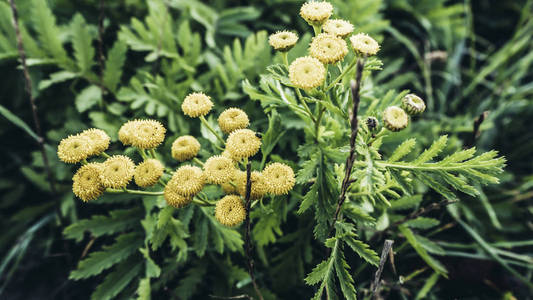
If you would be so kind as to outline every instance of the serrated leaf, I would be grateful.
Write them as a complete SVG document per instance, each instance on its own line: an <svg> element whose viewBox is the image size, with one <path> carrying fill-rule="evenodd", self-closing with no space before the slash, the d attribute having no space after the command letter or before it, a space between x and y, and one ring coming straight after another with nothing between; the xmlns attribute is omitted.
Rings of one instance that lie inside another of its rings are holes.
<svg viewBox="0 0 533 300"><path fill-rule="evenodd" d="M414 160L414 161L411 163L416 165L427 162L431 160L437 156L445 147L447 143L448 138L447 135L442 135L438 140L433 142L433 144Z"/></svg>
<svg viewBox="0 0 533 300"><path fill-rule="evenodd" d="M418 206L422 200L422 195L415 195L411 196L405 196L399 199L391 201L391 205L390 209L395 210L399 210L410 209Z"/></svg>
<svg viewBox="0 0 533 300"><path fill-rule="evenodd" d="M413 219L406 222L404 224L412 228L424 229L428 229L438 225L441 222L433 218L423 217L419 217L414 219Z"/></svg>
<svg viewBox="0 0 533 300"><path fill-rule="evenodd" d="M200 284L205 281L204 276L207 270L206 265L201 264L189 269L185 274L185 277L179 281L178 286L175 290L175 295L182 299L186 300L190 299L194 296L197 291Z"/></svg>
<svg viewBox="0 0 533 300"><path fill-rule="evenodd" d="M74 17L72 21L72 42L77 65L79 69L80 73L84 74L90 71L94 59L95 51L92 45L93 36L89 32L86 22L82 15L78 13Z"/></svg>
<svg viewBox="0 0 533 300"><path fill-rule="evenodd" d="M378 266L380 259L376 252L370 248L370 246L356 238L355 234L347 234L342 237L342 240L345 241L348 246L362 258L374 266Z"/></svg>
<svg viewBox="0 0 533 300"><path fill-rule="evenodd" d="M40 90L44 90L51 86L55 84L79 77L79 74L73 72L67 71L61 71L50 74L50 78L45 80L40 81L38 86Z"/></svg>
<svg viewBox="0 0 533 300"><path fill-rule="evenodd" d="M46 1L33 0L32 3L32 15L35 26L34 27L38 34L41 44L48 54L57 60L61 64L65 66L68 62L67 54L60 39L60 31L56 24L56 20L55 17L48 6Z"/></svg>
<svg viewBox="0 0 533 300"><path fill-rule="evenodd" d="M397 228L399 228L400 232L404 235L408 242L423 260L434 270L441 275L447 278L447 271L445 267L438 261L431 257L417 240L414 234L410 229L403 225L401 225Z"/></svg>
<svg viewBox="0 0 533 300"><path fill-rule="evenodd" d="M76 97L75 101L76 109L80 112L84 112L102 101L102 96L101 89L95 85L91 85L80 92Z"/></svg>
<svg viewBox="0 0 533 300"><path fill-rule="evenodd" d="M69 279L78 280L100 274L103 270L107 269L129 257L132 254L143 244L143 238L137 233L122 234L117 238L115 243L109 246L104 246L102 251L92 252L89 257L79 262L77 269L71 272Z"/></svg>
<svg viewBox="0 0 533 300"><path fill-rule="evenodd" d="M123 71L122 69L126 58L126 54L127 48L126 44L118 40L113 44L113 46L108 53L106 62L105 63L105 68L103 74L103 83L111 92L116 92L117 86L120 81Z"/></svg>
<svg viewBox="0 0 533 300"><path fill-rule="evenodd" d="M91 297L92 300L105 300L112 299L122 291L141 271L142 265L137 257L132 257L125 261L118 266L117 266L116 270L107 275L99 286L97 286Z"/></svg>
<svg viewBox="0 0 533 300"><path fill-rule="evenodd" d="M312 272L308 274L306 278L304 279L308 285L313 285L318 283L322 281L328 271L329 263L330 265L331 258L329 258L323 261L313 268Z"/></svg>
<svg viewBox="0 0 533 300"><path fill-rule="evenodd" d="M357 300L357 293L354 286L354 281L350 273L350 269L349 265L345 261L344 255L340 250L335 259L335 268L339 284L343 293L344 299L353 300Z"/></svg>
<svg viewBox="0 0 533 300"><path fill-rule="evenodd" d="M398 161L410 153L416 144L416 139L412 138L405 141L397 147L395 151L393 152L388 161L390 162L394 162Z"/></svg>
<svg viewBox="0 0 533 300"><path fill-rule="evenodd" d="M304 195L303 199L297 212L297 214L301 214L308 210L313 204L315 204L318 198L318 185L316 181L315 181L308 192Z"/></svg>
<svg viewBox="0 0 533 300"><path fill-rule="evenodd" d="M299 184L304 184L308 182L315 174L317 165L317 161L316 157L312 156L309 160L305 161L302 165L302 167L298 172L296 178L296 182Z"/></svg>

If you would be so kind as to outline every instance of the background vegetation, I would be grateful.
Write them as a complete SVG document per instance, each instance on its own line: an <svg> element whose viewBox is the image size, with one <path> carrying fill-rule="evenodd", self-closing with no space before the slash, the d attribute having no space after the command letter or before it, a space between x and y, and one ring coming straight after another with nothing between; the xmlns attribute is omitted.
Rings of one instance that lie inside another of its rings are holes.
<svg viewBox="0 0 533 300"><path fill-rule="evenodd" d="M307 24L296 13L303 1L207 1L185 0L151 1L63 1L25 0L16 2L35 96L56 189L52 192L39 150L18 56L9 2L0 0L0 136L0 217L0 297L8 299L48 298L53 299L90 298L96 299L141 297L148 289L153 298L204 299L210 296L254 295L242 256L242 240L236 230L227 230L191 209L173 215L145 217L144 210L149 204L144 199L106 196L93 204L84 204L71 193L72 167L58 162L55 147L64 136L95 126L113 136L124 121L138 117L155 117L167 125L169 138L187 133L204 134L189 123L180 110L181 101L190 91L201 90L214 97L218 113L226 106L240 106L250 115L254 128L264 132L270 122L259 101L252 101L250 86L257 86L271 61L280 61L267 43L268 33L291 27L302 33L310 31ZM384 69L374 75L372 83L384 91L409 89L418 92L427 102L429 110L406 130L385 141L386 150L411 137L418 139L418 153L445 133L449 136L448 152L474 145L483 150L497 150L509 160L500 184L484 188L479 199L461 194L459 203L427 214L438 223L413 225L419 245L446 266L448 278L437 276L405 241L409 234L392 226L411 212L437 201L439 195L420 186L422 195L375 217L379 231L362 230L363 239L379 253L385 238L395 240L394 266L386 264L380 296L393 299L431 298L436 299L527 299L531 294L530 285L533 267L533 203L533 134L530 123L533 113L533 1L358 0L354 1L333 1L336 15L352 22L358 31L369 33L381 42ZM266 298L296 299L313 297L315 289L302 280L324 256L324 246L313 239L312 228L305 225L314 219L296 213L303 190L300 186L283 207L270 207L270 217L255 216L254 232L257 277ZM301 120L279 110L282 135L272 155L298 161L298 146L304 142ZM361 299L366 296L375 271L356 255L347 255ZM158 246L135 235L154 227L162 236ZM478 139L473 138L474 123L486 110ZM289 56L289 60L306 51L303 42ZM89 268L77 263L90 252ZM174 248L184 249L177 257L171 256ZM117 249L123 251L114 258L108 256ZM311 35L301 35L301 41L309 40ZM299 169L304 160L292 167ZM172 138L164 146L168 151Z"/></svg>

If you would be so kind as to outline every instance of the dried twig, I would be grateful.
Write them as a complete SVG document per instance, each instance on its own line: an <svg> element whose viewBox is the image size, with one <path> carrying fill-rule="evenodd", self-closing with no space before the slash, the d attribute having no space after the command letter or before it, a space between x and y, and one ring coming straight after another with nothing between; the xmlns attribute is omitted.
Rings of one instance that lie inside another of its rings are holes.
<svg viewBox="0 0 533 300"><path fill-rule="evenodd" d="M476 141L479 137L481 133L480 128L481 125L488 116L489 115L489 111L485 111L482 113L474 120L473 125L473 131L469 141L465 144L464 148L470 148L476 145Z"/></svg>
<svg viewBox="0 0 533 300"><path fill-rule="evenodd" d="M260 300L263 300L263 297L257 285L255 278L253 269L254 267L254 262L252 257L251 248L251 222L250 217L251 201L250 197L251 189L251 162L249 161L246 166L246 182L245 201L246 217L245 221L246 225L245 234L245 247L247 259L248 270L252 283L257 294Z"/></svg>
<svg viewBox="0 0 533 300"><path fill-rule="evenodd" d="M392 240L385 240L380 259L380 263L378 269L375 274L374 279L371 290L375 298L376 294L375 292L379 289L380 284L380 280L383 269L390 251L392 250L392 248L394 241Z"/></svg>

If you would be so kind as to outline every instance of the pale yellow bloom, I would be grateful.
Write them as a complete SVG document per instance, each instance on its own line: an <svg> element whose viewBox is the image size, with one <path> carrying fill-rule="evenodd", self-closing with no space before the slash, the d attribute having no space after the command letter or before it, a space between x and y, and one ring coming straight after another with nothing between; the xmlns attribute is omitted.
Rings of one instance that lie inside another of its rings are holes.
<svg viewBox="0 0 533 300"><path fill-rule="evenodd" d="M100 179L100 173L101 165L98 163L90 163L81 167L80 167L73 177L73 182L72 189L74 194L78 197L85 202L91 201L96 199L104 193L105 188L102 183Z"/></svg>
<svg viewBox="0 0 533 300"><path fill-rule="evenodd" d="M298 37L295 33L288 31L279 31L269 36L269 43L275 50L282 51L287 51L291 49L297 42L298 41Z"/></svg>
<svg viewBox="0 0 533 300"><path fill-rule="evenodd" d="M174 173L171 179L167 185L170 184L174 186L174 191L184 196L191 197L199 193L202 189L205 183L205 179L202 170L198 167L189 165L185 165L177 169Z"/></svg>
<svg viewBox="0 0 533 300"><path fill-rule="evenodd" d="M212 101L211 101L209 96L208 96L203 93L190 93L183 101L181 107L183 112L190 117L196 118L194 117L204 116L209 113L213 105Z"/></svg>
<svg viewBox="0 0 533 300"><path fill-rule="evenodd" d="M222 112L219 117L218 122L220 128L223 132L228 134L238 129L242 129L246 128L249 124L249 119L247 115L243 110L236 108L229 108Z"/></svg>
<svg viewBox="0 0 533 300"><path fill-rule="evenodd" d="M194 196L185 196L179 193L178 190L179 183L175 181L171 180L170 180L164 189L164 197L168 205L172 206L176 208L180 208L185 206L192 202L192 200Z"/></svg>
<svg viewBox="0 0 533 300"><path fill-rule="evenodd" d="M279 163L272 163L265 168L262 173L265 179L266 184L268 189L268 193L275 195L283 195L288 193L294 187L295 183L295 177L294 172L291 167L285 164Z"/></svg>
<svg viewBox="0 0 533 300"><path fill-rule="evenodd" d="M208 183L219 184L226 182L231 179L232 175L236 171L233 160L223 156L211 156L204 164L204 175Z"/></svg>
<svg viewBox="0 0 533 300"><path fill-rule="evenodd" d="M295 87L307 90L317 87L323 84L325 77L325 67L318 59L308 56L295 59L291 64L289 68L289 77L291 82Z"/></svg>
<svg viewBox="0 0 533 300"><path fill-rule="evenodd" d="M105 187L114 188L121 188L126 187L131 180L134 175L135 169L135 165L129 157L121 155L114 155L106 160L102 165L100 176L100 179Z"/></svg>
<svg viewBox="0 0 533 300"><path fill-rule="evenodd" d="M110 142L110 138L103 130L92 128L83 131L80 135L88 138L90 151L88 156L99 155L103 152L109 147Z"/></svg>
<svg viewBox="0 0 533 300"><path fill-rule="evenodd" d="M331 19L326 21L323 27L324 32L338 36L342 38L346 37L354 31L354 26L349 22L344 20L338 19Z"/></svg>
<svg viewBox="0 0 533 300"><path fill-rule="evenodd" d="M268 189L264 175L260 172L256 171L252 171L250 178L251 183L250 198L253 200L262 198L268 191ZM243 197L247 196L246 195L246 190L247 176L246 172L238 172L238 176L237 180L239 185L237 185L239 194Z"/></svg>
<svg viewBox="0 0 533 300"><path fill-rule="evenodd" d="M183 161L191 159L197 155L199 151L201 146L195 137L189 135L185 135L178 138L173 142L171 149L172 157L179 161Z"/></svg>
<svg viewBox="0 0 533 300"><path fill-rule="evenodd" d="M372 38L366 34L364 33L359 33L350 37L351 44L352 43L353 50L364 55L368 55L369 56L374 55L379 51L380 47L378 43Z"/></svg>
<svg viewBox="0 0 533 300"><path fill-rule="evenodd" d="M136 184L141 187L146 187L154 185L160 179L163 174L164 170L164 166L159 160L155 159L148 159L138 165L135 169L134 178Z"/></svg>
<svg viewBox="0 0 533 300"><path fill-rule="evenodd" d="M129 140L132 146L142 149L150 149L155 148L161 144L164 141L166 130L162 124L159 121L147 119L148 120L138 120L134 121L134 127Z"/></svg>
<svg viewBox="0 0 533 300"><path fill-rule="evenodd" d="M312 57L317 58L321 62L325 64L332 64L336 63L340 61L345 57L348 52L348 48L345 41L343 39L331 34L326 33L322 33L314 37L310 45L309 52Z"/></svg>
<svg viewBox="0 0 533 300"><path fill-rule="evenodd" d="M232 227L241 224L244 220L246 216L246 211L244 206L240 197L236 195L227 195L219 200L216 205L215 210L215 218L222 224L226 226Z"/></svg>
<svg viewBox="0 0 533 300"><path fill-rule="evenodd" d="M70 136L62 140L58 146L57 153L60 160L67 163L76 163L81 161L87 158L91 152L91 148L89 139L85 136L77 134L77 135Z"/></svg>
<svg viewBox="0 0 533 300"><path fill-rule="evenodd" d="M227 139L226 144L226 149L229 153L235 160L239 160L245 158L250 157L256 154L259 150L261 146L261 140L254 131L247 129L239 129L231 133Z"/></svg>
<svg viewBox="0 0 533 300"><path fill-rule="evenodd" d="M303 4L300 10L300 16L304 19L311 24L321 24L327 20L332 14L333 10L333 6L328 2L323 1L323 2L314 1L312 2L307 2Z"/></svg>
<svg viewBox="0 0 533 300"><path fill-rule="evenodd" d="M409 118L406 112L401 108L397 106L391 106L386 108L383 112L383 116L384 126L388 129L392 131L399 131L407 127L409 123Z"/></svg>
<svg viewBox="0 0 533 300"><path fill-rule="evenodd" d="M415 94L408 94L402 98L402 108L410 115L416 115L420 114L424 112L426 108L426 106L424 102L420 97Z"/></svg>

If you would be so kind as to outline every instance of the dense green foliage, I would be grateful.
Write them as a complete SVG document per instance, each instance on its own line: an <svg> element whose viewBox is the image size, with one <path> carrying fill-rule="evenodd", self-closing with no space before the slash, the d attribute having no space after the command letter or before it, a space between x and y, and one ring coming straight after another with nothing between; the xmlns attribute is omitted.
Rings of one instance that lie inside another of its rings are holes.
<svg viewBox="0 0 533 300"><path fill-rule="evenodd" d="M157 151L169 162L171 141L184 133L201 137L203 159L215 152L216 137L197 122L183 115L180 103L189 92L202 91L214 98L214 111L207 118L212 125L224 107L240 107L250 115L251 127L264 134L261 154L253 166L258 169L267 160L288 163L297 173L297 187L286 197L265 198L251 213L256 279L265 299L354 298L368 299L385 239L394 240L393 253L384 266L378 297L398 299L428 298L525 299L532 293L533 255L532 220L533 137L529 120L533 114L533 40L533 1L506 1L382 0L332 1L336 16L352 21L358 31L370 33L383 45L377 57L365 61L359 117L379 117L385 106L396 105L410 89L425 98L428 109L402 132L373 132L361 121L351 186L338 223L332 224L349 148L351 96L349 82L355 71L328 92L304 94L314 113L308 114L300 107L281 58L268 44L268 35L276 30L295 29L301 38L289 55L289 61L306 54L313 29L297 15L303 1L199 1L195 0L109 1L72 1L16 0L23 40L56 191L52 193L38 146L20 64L9 2L0 0L0 133L2 137L0 165L0 225L5 228L0 239L0 297L10 299L49 298L148 298L204 299L214 296L256 295L247 272L243 238L244 227L226 228L213 219L213 208L191 205L179 210L166 206L163 198L107 194L94 202L83 203L72 194L71 179L75 167L61 163L56 156L57 143L64 137L90 127L102 128L116 141L119 127L128 119L148 117L160 120L168 129L166 142ZM489 111L475 138L473 123L485 111ZM326 112L321 124L315 124L322 107ZM330 66L330 81L341 72ZM123 152L118 142L108 152ZM215 198L221 194L215 188L206 192ZM131 148L125 153L138 158Z"/></svg>

